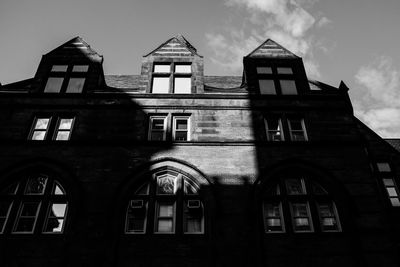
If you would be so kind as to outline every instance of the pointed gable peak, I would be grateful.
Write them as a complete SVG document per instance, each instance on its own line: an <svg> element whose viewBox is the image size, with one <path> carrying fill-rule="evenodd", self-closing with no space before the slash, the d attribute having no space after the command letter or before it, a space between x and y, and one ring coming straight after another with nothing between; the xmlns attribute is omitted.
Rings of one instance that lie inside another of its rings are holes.
<svg viewBox="0 0 400 267"><path fill-rule="evenodd" d="M197 54L197 50L183 35L179 34L178 34L168 40L149 53L143 56L146 57L150 55L161 56L191 56L196 55L201 57L201 56Z"/></svg>
<svg viewBox="0 0 400 267"><path fill-rule="evenodd" d="M258 58L256 57L271 58L299 58L299 57L279 44L273 40L271 39L267 39L267 40L245 57L253 57Z"/></svg>

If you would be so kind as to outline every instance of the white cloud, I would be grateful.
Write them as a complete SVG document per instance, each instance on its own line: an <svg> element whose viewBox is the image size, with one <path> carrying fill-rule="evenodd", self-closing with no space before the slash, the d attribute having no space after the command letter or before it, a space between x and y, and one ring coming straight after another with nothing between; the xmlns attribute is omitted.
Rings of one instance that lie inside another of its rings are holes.
<svg viewBox="0 0 400 267"><path fill-rule="evenodd" d="M362 96L363 96L355 106L356 115L377 132L384 137L400 137L400 73L393 64L392 60L387 57L378 57L370 64L361 67L355 76L355 80L361 87L357 89Z"/></svg>
<svg viewBox="0 0 400 267"><path fill-rule="evenodd" d="M307 36L308 32L311 28L316 27L316 19L299 4L310 6L318 0L225 0L225 4L230 7L238 8L243 13L243 17L237 18L241 20L242 29L238 29L231 26L226 27L222 32L217 33L215 32L206 34L206 39L213 55L210 59L214 63L235 74L241 74L242 66L242 58L256 48L268 38L271 38L297 55L302 57L306 63L307 72L314 77L320 77L319 65L313 57L312 50L316 48L316 43L311 36Z"/></svg>
<svg viewBox="0 0 400 267"><path fill-rule="evenodd" d="M333 22L326 17L321 17L323 18L320 18L316 24L317 27L320 28L321 28Z"/></svg>

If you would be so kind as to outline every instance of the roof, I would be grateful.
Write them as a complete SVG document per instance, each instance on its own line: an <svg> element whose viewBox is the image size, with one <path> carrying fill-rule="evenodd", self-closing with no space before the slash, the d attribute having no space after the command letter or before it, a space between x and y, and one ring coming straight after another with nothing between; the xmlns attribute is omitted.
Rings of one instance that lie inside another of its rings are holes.
<svg viewBox="0 0 400 267"><path fill-rule="evenodd" d="M276 42L271 39L267 39L266 41L259 46L249 54L245 57L258 57L277 58L299 58L299 57Z"/></svg>
<svg viewBox="0 0 400 267"><path fill-rule="evenodd" d="M400 152L400 139L396 138L393 138L389 139L383 139L398 151Z"/></svg>
<svg viewBox="0 0 400 267"><path fill-rule="evenodd" d="M152 54L159 54L162 56L172 56L181 55L185 56L190 55L196 55L201 57L197 52L196 48L182 35L179 34L169 39L150 52L144 55L144 57L146 57Z"/></svg>

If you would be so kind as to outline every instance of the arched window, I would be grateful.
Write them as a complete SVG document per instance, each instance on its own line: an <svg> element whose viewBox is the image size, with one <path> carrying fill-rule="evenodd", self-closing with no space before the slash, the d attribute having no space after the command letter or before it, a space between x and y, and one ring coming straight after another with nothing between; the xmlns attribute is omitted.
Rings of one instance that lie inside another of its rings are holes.
<svg viewBox="0 0 400 267"><path fill-rule="evenodd" d="M341 231L340 223L336 206L328 192L321 185L310 179L304 178L287 178L281 180L267 190L263 196L263 206L262 204L264 227L266 233L293 232L299 233L302 232L336 232Z"/></svg>
<svg viewBox="0 0 400 267"><path fill-rule="evenodd" d="M127 206L126 220L125 225L125 233L134 234L143 234L147 233L164 234L182 233L187 234L199 234L204 233L204 208L199 193L199 186L191 179L187 176L174 170L163 170L153 174L150 180L139 186L131 197Z"/></svg>
<svg viewBox="0 0 400 267"><path fill-rule="evenodd" d="M68 205L66 192L60 182L45 174L38 173L34 175L29 175L27 179L23 179L10 185L0 192L0 233L4 234L8 233L15 234L32 234L36 233L55 234L63 233L67 212Z"/></svg>

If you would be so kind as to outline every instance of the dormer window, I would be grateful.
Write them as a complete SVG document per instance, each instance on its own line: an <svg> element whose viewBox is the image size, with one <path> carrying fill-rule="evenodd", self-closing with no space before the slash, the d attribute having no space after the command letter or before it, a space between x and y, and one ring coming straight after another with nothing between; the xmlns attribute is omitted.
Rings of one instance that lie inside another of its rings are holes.
<svg viewBox="0 0 400 267"><path fill-rule="evenodd" d="M84 87L87 74L89 67L88 65L53 65L50 71L49 77L45 86L44 91L46 93L82 93Z"/></svg>
<svg viewBox="0 0 400 267"><path fill-rule="evenodd" d="M192 68L191 63L154 63L153 67L152 80L152 85L151 92L161 94L171 93L180 94L187 94L191 93Z"/></svg>
<svg viewBox="0 0 400 267"><path fill-rule="evenodd" d="M290 67L261 66L260 66L256 67L256 71L258 79L259 93L265 95L297 95L298 93L296 84L293 73L293 69Z"/></svg>

